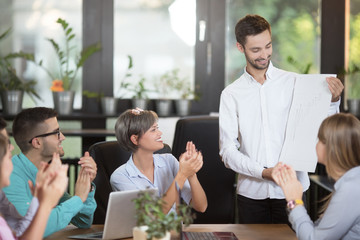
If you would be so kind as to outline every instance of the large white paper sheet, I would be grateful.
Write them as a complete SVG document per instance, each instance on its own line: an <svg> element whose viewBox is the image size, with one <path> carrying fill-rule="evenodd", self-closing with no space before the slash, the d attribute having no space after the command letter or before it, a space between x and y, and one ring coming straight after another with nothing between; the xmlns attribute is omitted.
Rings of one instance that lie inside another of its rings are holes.
<svg viewBox="0 0 360 240"><path fill-rule="evenodd" d="M318 131L322 121L327 117L331 99L331 94L325 77L337 75L323 74L301 74L296 78L293 97L287 124L285 140L280 157L280 161L291 166L298 171L314 172L316 167L317 160L316 149L317 137Z"/></svg>

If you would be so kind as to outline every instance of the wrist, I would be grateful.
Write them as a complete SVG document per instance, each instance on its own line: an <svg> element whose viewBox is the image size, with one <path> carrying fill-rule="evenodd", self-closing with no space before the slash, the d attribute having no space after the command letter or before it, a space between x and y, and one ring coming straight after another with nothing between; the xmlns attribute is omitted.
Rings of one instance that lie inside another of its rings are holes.
<svg viewBox="0 0 360 240"><path fill-rule="evenodd" d="M296 200L291 200L287 202L287 211L289 212L295 208L295 207L299 206L303 206L304 204L304 202L300 199L294 199Z"/></svg>
<svg viewBox="0 0 360 240"><path fill-rule="evenodd" d="M179 171L174 180L178 183L178 184L182 189L182 187L184 184L187 178L186 176L185 176Z"/></svg>

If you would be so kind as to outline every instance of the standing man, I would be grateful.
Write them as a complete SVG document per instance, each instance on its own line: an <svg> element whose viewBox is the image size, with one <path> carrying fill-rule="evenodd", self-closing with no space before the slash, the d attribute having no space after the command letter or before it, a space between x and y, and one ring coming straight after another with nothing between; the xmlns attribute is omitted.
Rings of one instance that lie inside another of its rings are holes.
<svg viewBox="0 0 360 240"><path fill-rule="evenodd" d="M272 49L271 30L269 23L259 15L248 15L238 21L235 29L235 33L237 41L236 45L240 52L244 53L247 64L242 76L223 90L221 97L219 114L220 142L220 154L225 165L238 173L238 181L237 186L239 217L240 223L288 223L288 218L286 212L286 201L282 191L274 181L271 175L274 166L278 163L285 136L287 120L291 104L296 73L288 72L274 67L271 62ZM339 111L340 97L344 87L339 79L332 77L328 77L327 82L332 95L329 114L333 114ZM306 172L297 172L298 178L302 184L305 192L309 186L309 179Z"/></svg>
<svg viewBox="0 0 360 240"><path fill-rule="evenodd" d="M65 140L65 136L61 133L57 119L57 113L53 109L42 107L37 107L24 110L17 115L14 120L12 129L14 138L21 151L20 155L16 155L12 158L14 169L10 177L11 183L9 187L3 189L10 202L14 205L20 214L25 215L26 212L33 197L28 182L29 179L34 186L36 182L36 175L42 162L49 162L52 158L54 152L62 156L65 154L61 143ZM92 182L96 176L97 168L94 160L90 157L87 151L78 163L81 167L75 187L75 195L72 196L67 193L64 194L59 203L51 212L47 225L44 236L45 237L66 227L70 222L74 225L80 228L89 228L93 220L93 215L97 205L94 198L95 186Z"/></svg>

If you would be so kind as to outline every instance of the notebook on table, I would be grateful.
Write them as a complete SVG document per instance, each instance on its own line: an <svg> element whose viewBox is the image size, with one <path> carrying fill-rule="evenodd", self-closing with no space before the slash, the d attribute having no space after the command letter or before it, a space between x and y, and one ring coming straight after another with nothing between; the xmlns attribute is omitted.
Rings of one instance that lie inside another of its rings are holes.
<svg viewBox="0 0 360 240"><path fill-rule="evenodd" d="M182 232L181 235L181 240L238 240L238 239L233 232Z"/></svg>
<svg viewBox="0 0 360 240"><path fill-rule="evenodd" d="M144 190L140 190L120 191L110 193L109 197L104 226L104 232L98 232L85 234L73 235L67 238L74 239L112 239L125 238L132 237L132 229L136 226L135 209L134 202L131 200L137 198L139 191L157 192L157 189L148 189Z"/></svg>

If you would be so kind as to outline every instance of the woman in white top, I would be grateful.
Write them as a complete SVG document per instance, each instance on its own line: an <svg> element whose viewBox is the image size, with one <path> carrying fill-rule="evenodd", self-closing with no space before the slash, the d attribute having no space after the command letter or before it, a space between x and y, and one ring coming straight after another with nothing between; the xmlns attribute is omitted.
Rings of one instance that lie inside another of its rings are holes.
<svg viewBox="0 0 360 240"><path fill-rule="evenodd" d="M161 138L162 134L158 127L158 118L155 112L137 108L126 111L120 115L115 125L115 134L120 145L124 150L133 152L127 163L115 170L110 179L111 186L115 191L119 191L152 188L157 188L164 202L163 212L167 213L175 211L175 204L179 197L176 185L176 182L181 190L181 198L188 204L190 204L196 211L203 212L207 209L207 199L204 191L200 183L197 178L196 174L201 168L203 164L203 158L201 152L196 150L195 145L191 142L187 142L186 151L180 157L178 162L172 154L154 154L157 150L163 149L164 145Z"/></svg>

